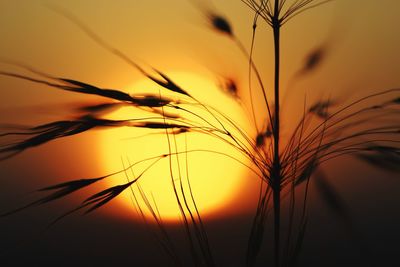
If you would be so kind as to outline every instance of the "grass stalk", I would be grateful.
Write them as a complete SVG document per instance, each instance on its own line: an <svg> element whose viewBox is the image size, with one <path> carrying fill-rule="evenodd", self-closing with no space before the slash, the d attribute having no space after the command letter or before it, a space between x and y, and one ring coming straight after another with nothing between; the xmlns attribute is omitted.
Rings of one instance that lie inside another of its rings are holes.
<svg viewBox="0 0 400 267"><path fill-rule="evenodd" d="M279 92L280 88L279 84L280 80L280 31L281 23L279 17L279 0L275 0L274 15L272 18L272 22L274 45L274 54L275 58L274 71L274 102L275 106L274 113L274 123L273 127L274 145L274 154L272 174L273 205L274 213L274 250L275 266L280 267L280 213L281 199L280 195L281 187L281 167L279 150L280 138L280 117Z"/></svg>

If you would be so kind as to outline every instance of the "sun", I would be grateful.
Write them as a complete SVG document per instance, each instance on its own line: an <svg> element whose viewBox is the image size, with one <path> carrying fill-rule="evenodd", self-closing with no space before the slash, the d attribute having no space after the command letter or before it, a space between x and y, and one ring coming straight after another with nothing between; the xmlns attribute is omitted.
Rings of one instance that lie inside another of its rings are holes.
<svg viewBox="0 0 400 267"><path fill-rule="evenodd" d="M200 131L192 131L175 135L171 134L166 135L164 129L147 129L127 127L119 128L106 130L101 133L101 142L102 166L107 173L120 170L133 164L131 169L108 180L108 186L113 186L125 183L140 176L136 183L118 197L122 210L135 209L138 215L142 212L145 217L158 216L167 221L177 221L181 219L181 211L188 213L187 208L193 212L197 209L201 216L224 216L224 211L243 187L249 171L243 166L247 159L237 149L218 138ZM194 74L179 72L167 73L178 84L202 102L207 103L208 110L218 109L220 113L226 115L235 122L235 126L225 126L234 132L236 127L244 131L250 129L248 117L237 99L229 96L218 87L215 80L204 78ZM216 118L199 105L187 103L184 107L196 113L199 117L169 109L162 110L173 115L185 115L194 124L207 126L207 122L214 125L218 125ZM149 80L141 80L129 87L129 94L142 94L150 92L177 99L177 94L166 92ZM112 118L120 119L161 118L159 115L132 107L125 107L111 113ZM166 158L159 155L172 154Z"/></svg>

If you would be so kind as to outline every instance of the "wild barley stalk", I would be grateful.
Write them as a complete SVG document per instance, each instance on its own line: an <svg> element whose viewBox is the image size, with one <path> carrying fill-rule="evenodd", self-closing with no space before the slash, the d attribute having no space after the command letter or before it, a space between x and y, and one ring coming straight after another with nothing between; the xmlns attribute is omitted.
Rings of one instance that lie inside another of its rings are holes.
<svg viewBox="0 0 400 267"><path fill-rule="evenodd" d="M280 146L280 98L279 96L280 90L279 86L280 82L280 34L281 22L279 16L279 0L275 0L274 9L272 20L274 47L275 62L274 67L275 72L274 75L274 82L275 108L273 129L274 135L274 155L271 178L272 177L273 202L274 210L274 234L275 244L274 248L275 266L280 266L280 214L281 198L280 194L281 190L281 177Z"/></svg>

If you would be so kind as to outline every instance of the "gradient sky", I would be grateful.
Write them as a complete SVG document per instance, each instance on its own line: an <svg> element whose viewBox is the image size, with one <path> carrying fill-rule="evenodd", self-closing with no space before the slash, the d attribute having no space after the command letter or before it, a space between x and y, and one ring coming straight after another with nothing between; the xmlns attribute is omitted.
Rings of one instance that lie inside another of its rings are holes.
<svg viewBox="0 0 400 267"><path fill-rule="evenodd" d="M251 40L252 12L239 1L227 0L210 1L162 0L145 1L137 0L101 1L94 0L78 1L0 0L0 58L24 63L55 76L68 77L109 88L122 88L129 93L142 78L139 73L95 43L70 22L48 8L45 4L61 6L73 13L103 38L139 62L152 65L168 73L189 72L213 81L218 77L232 77L244 88L247 83L247 60L229 39L210 30L201 8L219 12L231 21L234 31L247 48ZM291 90L287 106L283 113L283 135L288 134L302 105L296 99L302 99L305 92L310 100L328 96L337 96L344 99L399 86L400 42L399 18L400 2L395 0L337 0L336 2L307 12L291 21L282 30L282 87L284 93L293 74L301 67L306 54L322 44L327 44L327 59L317 71L297 81ZM144 263L154 266L163 259L152 256L160 253L157 242L145 233L144 226L124 216L115 216L118 203L112 203L91 216L73 216L55 228L42 233L48 222L62 210L67 210L81 200L75 197L0 220L0 255L4 255L4 266L31 264L39 266L63 265L88 266L92 263ZM367 167L359 162L346 160L327 165L332 183L346 200L365 241L388 266L397 258L400 218L398 214L400 182L396 175ZM96 155L102 152L95 132L58 141L23 153L12 159L0 163L0 212L30 200L32 196L28 192L64 179L98 176L104 174L103 164ZM89 99L77 94L68 93L0 76L0 123L19 123L32 124L63 117L70 103L85 101ZM312 208L313 216L303 258L304 266L322 266L319 257L328 257L332 259L326 266L338 266L348 258L351 266L361 262L354 245L344 229L314 196ZM235 206L223 216L209 222L208 227L221 266L240 266L233 254L241 255L254 206L254 194L257 185L253 183L239 194ZM273 69L271 31L260 20L254 59L268 87L272 87ZM179 242L184 242L183 236L178 227L171 225L170 230ZM26 73L8 64L0 63L0 69ZM249 101L244 94L243 102ZM314 257L315 250L320 256Z"/></svg>

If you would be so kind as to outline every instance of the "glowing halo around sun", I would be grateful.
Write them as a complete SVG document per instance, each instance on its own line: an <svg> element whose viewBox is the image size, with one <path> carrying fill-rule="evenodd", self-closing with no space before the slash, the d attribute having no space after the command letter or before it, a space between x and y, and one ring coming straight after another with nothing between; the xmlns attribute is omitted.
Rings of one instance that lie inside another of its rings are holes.
<svg viewBox="0 0 400 267"><path fill-rule="evenodd" d="M111 187L132 180L146 170L141 178L127 190L122 193L115 201L119 202L124 210L129 209L139 211L138 205L146 217L151 218L151 210L165 221L176 221L182 218L172 184L174 180L177 193L184 209L187 204L193 212L197 208L201 216L223 216L224 210L239 193L247 177L248 171L242 164L220 153L229 155L246 164L246 158L232 147L221 140L206 134L193 131L176 135L168 134L172 153L177 152L179 154L159 159L154 157L169 153L168 139L164 129L151 129L128 127L103 130L101 136L102 166L107 173L117 171L136 162L146 159L126 172L107 179L107 186ZM174 81L201 101L227 115L237 123L235 124L245 130L249 129L249 120L239 103L216 86L215 80L208 80L194 74L174 72L168 74ZM159 87L153 82L145 79L134 84L128 92L132 94L148 94L149 92L177 99L182 97ZM134 119L146 117L160 117L159 115L131 107L124 107L113 112L108 116L117 119ZM218 127L217 121L203 109L201 116ZM188 109L199 112L199 107L187 105ZM172 109L165 109L165 112L177 113ZM197 123L206 124L197 118ZM195 208L191 196L195 199ZM188 113L178 113L183 116ZM196 120L193 116L189 118Z"/></svg>

